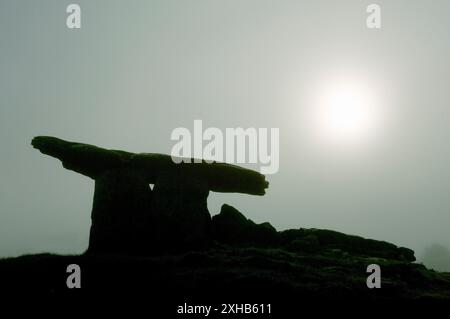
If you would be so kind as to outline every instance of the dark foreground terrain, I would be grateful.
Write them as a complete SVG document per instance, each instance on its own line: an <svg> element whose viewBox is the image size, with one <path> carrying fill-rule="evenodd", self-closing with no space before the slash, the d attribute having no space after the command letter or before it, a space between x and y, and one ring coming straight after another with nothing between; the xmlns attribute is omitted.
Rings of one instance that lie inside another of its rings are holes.
<svg viewBox="0 0 450 319"><path fill-rule="evenodd" d="M252 314L252 318L289 318L310 312L334 315L341 313L347 316L368 313L380 315L394 311L403 315L415 312L416 306L432 303L434 310L437 302L445 309L450 296L450 274L434 272L416 263L353 255L338 250L329 250L318 253L296 253L285 249L244 247L240 248L223 246L208 250L156 257L108 256L62 256L46 254L24 256L0 261L1 295L19 296L17 300L23 300L24 293L35 300L44 300L52 306L61 305L68 310L74 307L94 308L109 312L126 311L147 312L152 319L156 313L158 318L185 318L186 315L177 313L185 305L209 305L216 310L210 317L216 318L241 317L238 306L243 304L262 305L267 313ZM382 271L382 288L369 290L366 285L366 266L371 263L379 263ZM68 289L66 285L66 267L74 262L81 267L81 289ZM187 317L204 318L205 313ZM269 303L271 307L271 314L267 312Z"/></svg>
<svg viewBox="0 0 450 319"><path fill-rule="evenodd" d="M405 311L413 312L410 303L444 302L444 306L450 299L450 273L436 272L416 263L413 251L386 242L366 239L329 230L299 229L277 231L268 223L256 224L229 205L224 205L220 214L213 217L211 231L212 241L205 247L191 250L141 256L110 254L86 254L75 256L63 256L48 254L30 255L0 260L0 294L11 296L29 294L34 297L51 296L63 296L63 301L78 305L85 305L87 301L98 306L101 299L106 300L102 308L111 311L129 301L151 314L162 313L161 318L179 316L177 310L186 310L189 305L211 305L212 309L217 309L214 317L227 317L240 309L227 304L253 304L271 306L271 317L281 313L283 318L303 313L305 308L336 314L338 306L345 315L350 311L358 313L377 310L382 316L386 311L375 304L381 302L396 305L404 316ZM376 264L381 267L381 289L371 289L367 288L367 265ZM78 264L81 270L81 289L68 289L66 282L68 277L67 268L69 264ZM84 300L74 303L73 297L80 297ZM223 310L233 312L222 315ZM204 317L203 313L195 317Z"/></svg>
<svg viewBox="0 0 450 319"><path fill-rule="evenodd" d="M432 271L419 264L378 258L351 255L342 251L333 250L316 253L295 253L284 249L264 248L239 248L223 246L204 251L190 252L174 255L143 257L105 255L101 256L63 256L47 254L31 255L0 260L1 290L34 291L54 293L70 292L66 285L66 269L69 264L78 264L81 269L81 291L90 292L115 292L119 293L140 291L148 293L157 292L162 295L167 293L174 297L200 296L207 297L211 294L252 298L259 297L266 299L283 295L295 296L299 298L378 299L428 299L432 298L445 299L450 298L450 274ZM366 266L373 263L379 264L382 271L382 289L368 289L366 285Z"/></svg>
<svg viewBox="0 0 450 319"><path fill-rule="evenodd" d="M214 240L210 245L201 249L168 253L149 256L138 256L95 254L87 254L76 256L61 256L48 254L30 255L0 260L0 281L2 290L33 291L54 293L95 292L157 294L161 296L168 294L171 298L200 297L205 298L224 297L242 297L247 301L253 299L261 301L286 296L311 299L386 299L450 299L450 274L436 272L416 263L413 251L385 242L361 238L328 230L306 229L296 229L278 232L268 223L256 224L229 205L224 205L220 214L213 217L211 233ZM68 289L66 285L67 274L66 269L69 264L78 264L81 269L81 289ZM381 267L381 289L369 289L366 284L367 268L372 263Z"/></svg>

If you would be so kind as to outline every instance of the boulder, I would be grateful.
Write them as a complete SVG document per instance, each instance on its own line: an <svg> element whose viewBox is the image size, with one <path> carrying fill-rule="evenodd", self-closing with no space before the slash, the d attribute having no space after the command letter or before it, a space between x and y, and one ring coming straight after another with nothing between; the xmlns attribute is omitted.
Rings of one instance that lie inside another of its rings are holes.
<svg viewBox="0 0 450 319"><path fill-rule="evenodd" d="M277 239L277 231L270 223L266 222L261 224L257 224L251 220L246 218L242 213L230 205L226 204L222 205L220 213L212 217L211 233L213 238L220 243L236 245L243 245L266 246L275 244Z"/></svg>

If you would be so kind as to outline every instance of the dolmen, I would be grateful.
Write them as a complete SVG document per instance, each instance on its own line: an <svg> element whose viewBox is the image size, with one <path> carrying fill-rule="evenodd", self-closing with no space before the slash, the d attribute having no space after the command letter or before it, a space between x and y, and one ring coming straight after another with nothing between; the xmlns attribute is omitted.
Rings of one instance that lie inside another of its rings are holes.
<svg viewBox="0 0 450 319"><path fill-rule="evenodd" d="M91 145L68 141L48 136L37 136L32 141L32 146L44 154L60 159L64 168L71 170L95 180L88 253L94 254L98 253L144 255L170 252L203 247L209 243L211 228L211 216L207 207L207 198L210 191L217 192L240 193L255 195L264 195L268 184L264 176L258 172L230 164L201 161L182 161L163 154L149 153L133 153L120 150L110 150Z"/></svg>

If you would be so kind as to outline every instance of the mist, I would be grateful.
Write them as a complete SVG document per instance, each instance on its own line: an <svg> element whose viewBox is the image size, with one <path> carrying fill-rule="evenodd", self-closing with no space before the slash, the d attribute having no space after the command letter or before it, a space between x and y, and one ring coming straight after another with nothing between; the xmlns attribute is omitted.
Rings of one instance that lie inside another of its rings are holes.
<svg viewBox="0 0 450 319"><path fill-rule="evenodd" d="M450 248L450 200L449 143L450 93L447 86L450 81L449 1L376 1L382 8L382 28L374 31L366 27L366 8L371 1L350 0L346 1L181 1L78 1L82 11L82 29L72 31L65 26L67 2L43 0L38 2L2 1L0 5L0 36L2 43L0 58L0 137L1 143L0 174L0 256L15 256L37 252L82 253L88 245L93 181L64 169L56 159L43 156L29 145L36 135L51 135L65 139L136 152L157 152L169 154L172 147L171 132L178 127L193 127L194 120L201 119L204 125L221 129L241 127L280 128L279 172L267 176L270 186L265 196L210 193L208 200L210 214L217 214L223 203L235 205L255 222L268 221L279 230L290 228L324 228L391 242L414 249L419 257L432 242ZM313 105L311 94L337 74L367 78L375 83L384 119L374 141L356 149L318 145L309 135L306 111Z"/></svg>

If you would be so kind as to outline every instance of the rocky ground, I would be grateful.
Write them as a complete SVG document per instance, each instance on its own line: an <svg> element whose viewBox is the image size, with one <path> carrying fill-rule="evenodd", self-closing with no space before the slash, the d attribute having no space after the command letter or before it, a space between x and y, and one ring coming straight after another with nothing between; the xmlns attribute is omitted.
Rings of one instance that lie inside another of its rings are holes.
<svg viewBox="0 0 450 319"><path fill-rule="evenodd" d="M415 258L413 251L385 242L365 239L328 230L298 229L278 232L268 223L256 224L246 218L231 206L224 205L220 214L213 217L211 233L214 240L206 247L190 251L167 253L162 255L140 256L85 254L77 256L61 256L48 254L32 255L0 260L0 281L2 290L36 291L54 293L68 293L66 268L70 264L78 264L81 268L82 288L78 291L91 292L127 293L140 292L161 296L167 295L174 300L199 297L204 298L243 298L247 301L260 302L286 298L305 299L413 300L450 299L450 274L436 272L414 262ZM367 274L366 269L369 264L377 264L381 267L382 289L368 289L366 283Z"/></svg>

